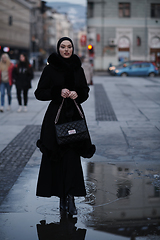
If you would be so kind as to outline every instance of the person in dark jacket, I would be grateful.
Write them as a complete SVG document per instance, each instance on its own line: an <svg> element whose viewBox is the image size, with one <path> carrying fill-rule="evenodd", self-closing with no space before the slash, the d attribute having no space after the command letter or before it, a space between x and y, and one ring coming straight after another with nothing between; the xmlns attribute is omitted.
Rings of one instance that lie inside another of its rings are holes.
<svg viewBox="0 0 160 240"><path fill-rule="evenodd" d="M27 56L24 54L20 54L20 58L19 62L16 66L13 71L13 79L14 77L17 93L17 98L19 106L17 112L21 112L22 110L22 100L21 93L23 92L24 110L26 113L27 111L28 95L28 91L31 87L31 81L33 78L33 70L31 65L28 60Z"/></svg>
<svg viewBox="0 0 160 240"><path fill-rule="evenodd" d="M37 142L37 145L43 154L38 179L36 196L46 197L57 196L60 198L60 210L67 211L69 214L73 215L77 214L74 200L74 196L85 196L86 194L82 168L81 165L80 156L87 158L91 158L95 152L95 146L92 144L90 139L72 144L60 145L57 144L54 121L59 107L64 98L64 103L60 114L59 123L63 123L80 119L81 118L74 103L73 98L77 103L83 113L82 108L80 104L87 100L89 91L83 69L82 70L80 58L74 54L74 46L72 40L67 37L62 37L57 44L57 53L52 53L48 59L48 64L44 69L40 78L35 94L37 99L43 101L51 101L46 112L42 125L40 138Z"/></svg>

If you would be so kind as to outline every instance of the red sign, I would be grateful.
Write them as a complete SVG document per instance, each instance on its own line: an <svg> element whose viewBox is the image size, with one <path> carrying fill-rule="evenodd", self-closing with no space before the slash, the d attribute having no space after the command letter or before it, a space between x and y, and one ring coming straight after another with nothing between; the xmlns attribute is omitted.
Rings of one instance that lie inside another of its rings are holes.
<svg viewBox="0 0 160 240"><path fill-rule="evenodd" d="M100 42L100 34L97 34L97 42Z"/></svg>
<svg viewBox="0 0 160 240"><path fill-rule="evenodd" d="M81 46L84 47L86 46L86 35L82 35L80 39Z"/></svg>

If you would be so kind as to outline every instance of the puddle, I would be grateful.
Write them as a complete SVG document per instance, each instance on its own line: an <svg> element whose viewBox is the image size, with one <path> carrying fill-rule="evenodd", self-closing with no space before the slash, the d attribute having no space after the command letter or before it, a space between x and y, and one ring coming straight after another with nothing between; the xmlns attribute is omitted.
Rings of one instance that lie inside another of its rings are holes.
<svg viewBox="0 0 160 240"><path fill-rule="evenodd" d="M107 240L156 240L160 239L160 163L158 166L157 162L137 164L133 162L118 162L110 163L97 161L93 162L82 161L83 168L87 193L86 197L79 197L75 198L76 204L78 211L78 215L71 218L67 216L61 216L59 212L59 200L57 197L47 198L37 198L35 195L35 189L39 167L33 156L35 162L28 163L26 167L0 207L0 240L49 240L53 239L62 240Z"/></svg>
<svg viewBox="0 0 160 240"><path fill-rule="evenodd" d="M110 164L106 163L90 162L87 166L86 183L88 183L86 202L93 206L93 211L87 214L87 219L82 220L87 227L91 227L95 230L103 231L103 232L116 234L118 240L118 236L129 237L129 239L160 239L160 167L156 164L152 163L152 168L148 168L147 164L136 165L133 163L120 163Z"/></svg>

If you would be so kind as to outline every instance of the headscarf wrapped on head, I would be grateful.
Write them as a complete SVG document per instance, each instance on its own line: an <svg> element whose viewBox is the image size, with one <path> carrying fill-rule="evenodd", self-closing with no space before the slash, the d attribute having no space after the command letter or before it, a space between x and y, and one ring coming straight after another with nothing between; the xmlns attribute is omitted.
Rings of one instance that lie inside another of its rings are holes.
<svg viewBox="0 0 160 240"><path fill-rule="evenodd" d="M57 44L57 53L61 56L60 52L59 51L60 45L63 41L67 40L68 42L69 40L72 45L73 50L72 53L71 57L74 53L74 47L73 43L71 39L67 37L63 37L61 38L60 38Z"/></svg>
<svg viewBox="0 0 160 240"><path fill-rule="evenodd" d="M74 56L74 47L73 43L71 39L67 37L64 37L60 38L57 44L57 53L62 61L64 62L67 67L67 71L65 71L64 76L64 88L66 88L70 90L71 91L75 90L75 86L74 71L74 63L75 65ZM66 40L69 41L71 43L72 47L72 54L69 58L65 58L61 56L59 49L62 42ZM66 108L65 114L67 118L67 119L71 119L74 113L73 100L72 100L69 98L67 98L64 102L65 110Z"/></svg>
<svg viewBox="0 0 160 240"><path fill-rule="evenodd" d="M65 80L66 88L70 89L71 90L75 89L74 88L74 73L73 75L74 69L74 63L75 65L74 56L74 46L72 40L68 37L62 37L62 39L61 37L57 43L57 53L61 59L66 65L67 67L67 71L65 73ZM70 42L72 46L72 54L69 58L65 58L61 56L59 49L62 42L66 40Z"/></svg>

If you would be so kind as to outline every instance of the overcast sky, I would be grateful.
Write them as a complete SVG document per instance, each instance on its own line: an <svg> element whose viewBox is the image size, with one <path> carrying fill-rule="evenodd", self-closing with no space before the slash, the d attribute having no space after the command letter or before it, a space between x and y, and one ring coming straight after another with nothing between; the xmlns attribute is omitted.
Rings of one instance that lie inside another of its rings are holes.
<svg viewBox="0 0 160 240"><path fill-rule="evenodd" d="M44 0L47 2L66 2L70 3L77 4L85 5L86 7L86 0Z"/></svg>

